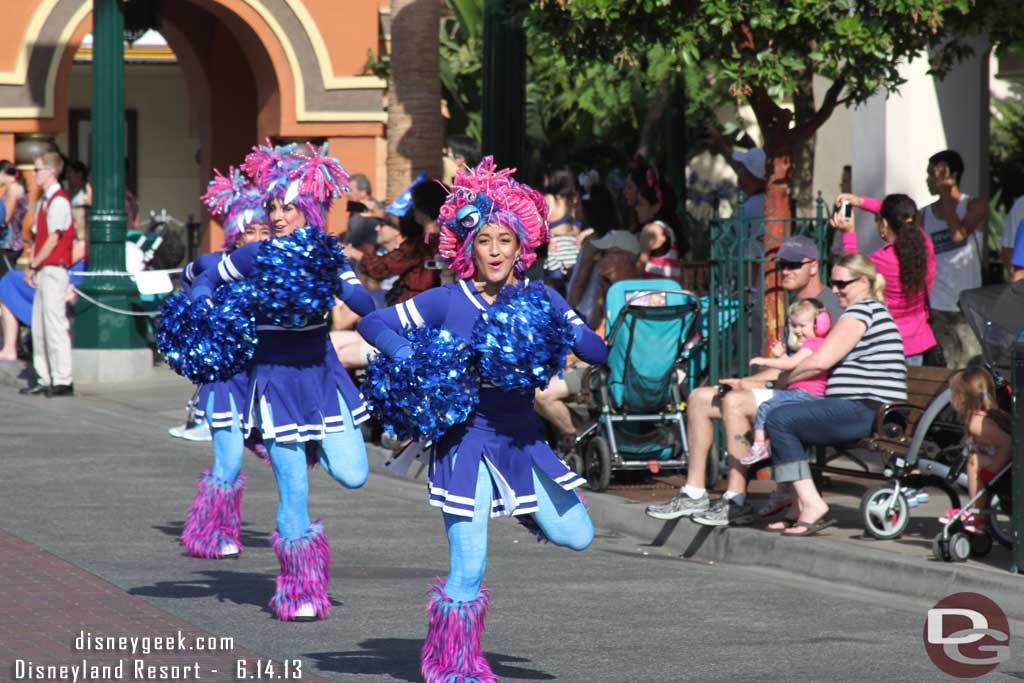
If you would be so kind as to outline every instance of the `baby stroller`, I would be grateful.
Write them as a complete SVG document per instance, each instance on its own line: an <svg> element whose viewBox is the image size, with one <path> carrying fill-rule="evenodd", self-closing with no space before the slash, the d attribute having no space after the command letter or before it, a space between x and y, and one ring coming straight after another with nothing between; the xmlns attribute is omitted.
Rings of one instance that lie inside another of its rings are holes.
<svg viewBox="0 0 1024 683"><path fill-rule="evenodd" d="M684 412L685 406L679 383L687 368L684 350L693 339L701 306L697 296L669 279L622 280L609 288L606 298L607 341L610 351L607 365L590 374L590 391L599 414L596 422L579 437L583 459L583 473L592 491L606 490L614 470L668 469L685 467L687 447Z"/></svg>

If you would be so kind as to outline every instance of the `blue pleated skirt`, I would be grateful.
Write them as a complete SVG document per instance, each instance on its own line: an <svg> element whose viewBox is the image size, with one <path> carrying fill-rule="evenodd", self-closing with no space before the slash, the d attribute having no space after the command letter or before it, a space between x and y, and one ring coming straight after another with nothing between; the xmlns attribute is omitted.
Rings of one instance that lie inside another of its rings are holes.
<svg viewBox="0 0 1024 683"><path fill-rule="evenodd" d="M250 379L249 370L245 370L228 379L217 382L205 384L201 386L195 399L194 417L207 420L211 428L228 428L232 426L233 416L237 411L241 424L241 415L248 403ZM207 409L211 396L213 400L212 414L207 414Z"/></svg>
<svg viewBox="0 0 1024 683"><path fill-rule="evenodd" d="M585 481L571 470L557 457L544 438L542 423L533 411L532 398L489 388L481 389L481 404L467 422L450 429L438 440L431 463L429 481L429 503L451 514L472 518L476 506L475 493L480 461L486 463L492 482L490 517L530 514L539 510L532 477L533 466L566 491L580 487Z"/></svg>

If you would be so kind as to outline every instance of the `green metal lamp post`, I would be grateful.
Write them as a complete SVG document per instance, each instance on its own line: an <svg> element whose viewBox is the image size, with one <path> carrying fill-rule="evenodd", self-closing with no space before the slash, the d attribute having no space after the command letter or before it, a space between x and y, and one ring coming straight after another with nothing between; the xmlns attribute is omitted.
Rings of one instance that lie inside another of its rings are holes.
<svg viewBox="0 0 1024 683"><path fill-rule="evenodd" d="M523 172L525 164L525 106L526 46L525 31L520 22L513 17L507 0L485 0L484 7L483 83L482 104L482 148L484 153L493 155L498 166L516 168Z"/></svg>
<svg viewBox="0 0 1024 683"><path fill-rule="evenodd" d="M92 123L92 166L93 204L89 216L89 271L124 273L125 268L125 248L127 215L125 207L125 124L124 19L121 0L94 0L93 4ZM74 326L75 374L84 380L125 379L149 370L152 364L151 352L146 348L144 319L109 310L139 310L137 288L127 275L100 275L86 278L79 288L86 296L79 299Z"/></svg>

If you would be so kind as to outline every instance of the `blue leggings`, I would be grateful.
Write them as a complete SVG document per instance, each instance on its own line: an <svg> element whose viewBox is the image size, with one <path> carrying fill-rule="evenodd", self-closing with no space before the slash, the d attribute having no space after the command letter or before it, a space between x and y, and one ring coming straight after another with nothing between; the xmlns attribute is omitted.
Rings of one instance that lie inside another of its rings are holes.
<svg viewBox="0 0 1024 683"><path fill-rule="evenodd" d="M234 482L238 476L242 466L244 447L244 438L242 433L239 414L232 397L229 397L232 415L232 423L230 427L211 428L214 456L213 475L226 483ZM206 414L211 420L214 413L214 397L212 391L207 399Z"/></svg>
<svg viewBox="0 0 1024 683"><path fill-rule="evenodd" d="M310 526L308 511L308 476L304 442L280 442L271 439L266 442L279 493L279 505L277 517L277 531L283 538L292 539L300 537ZM344 431L327 434L318 447L318 459L323 468L337 481L347 488L359 488L365 483L369 470L365 447L360 430L352 424L351 413L339 392L338 398L346 426Z"/></svg>
<svg viewBox="0 0 1024 683"><path fill-rule="evenodd" d="M477 597L486 567L487 539L487 525L491 510L492 480L486 464L481 460L476 487L474 514L472 518L443 513L450 549L450 571L445 584L445 594L457 601L469 601ZM594 537L594 527L584 506L574 491L566 491L534 467L532 474L539 510L532 515L551 543L580 551L590 546Z"/></svg>

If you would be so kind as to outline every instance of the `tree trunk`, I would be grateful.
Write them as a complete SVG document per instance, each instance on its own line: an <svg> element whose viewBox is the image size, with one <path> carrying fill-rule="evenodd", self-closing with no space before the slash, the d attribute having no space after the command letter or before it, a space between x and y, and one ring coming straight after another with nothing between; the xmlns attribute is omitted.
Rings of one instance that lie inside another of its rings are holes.
<svg viewBox="0 0 1024 683"><path fill-rule="evenodd" d="M795 142L794 133L790 128L793 113L774 102L766 91L755 89L749 98L764 138L767 177L766 190L764 250L768 259L765 264L764 273L765 308L764 313L765 331L765 352L775 340L780 340L785 321L785 298L776 261L771 257L788 234L791 216L789 187Z"/></svg>
<svg viewBox="0 0 1024 683"><path fill-rule="evenodd" d="M794 151L792 183L797 215L805 217L814 215L814 192L813 188L816 134L796 143ZM809 120L816 113L814 100L813 73L808 69L797 82L797 89L793 96L796 126Z"/></svg>
<svg viewBox="0 0 1024 683"><path fill-rule="evenodd" d="M421 170L426 169L432 177L441 177L444 124L440 108L441 95L439 65L440 2L436 0L391 0L391 54L388 102L387 143L387 197L392 199L398 196Z"/></svg>

